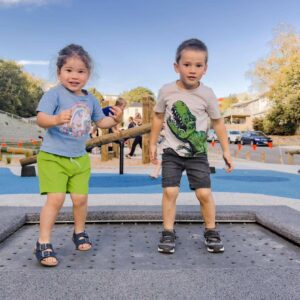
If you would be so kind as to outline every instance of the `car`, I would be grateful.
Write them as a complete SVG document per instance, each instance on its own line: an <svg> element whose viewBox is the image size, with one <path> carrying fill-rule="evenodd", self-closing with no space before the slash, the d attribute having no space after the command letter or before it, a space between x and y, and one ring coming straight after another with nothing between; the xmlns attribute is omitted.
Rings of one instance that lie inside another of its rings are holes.
<svg viewBox="0 0 300 300"><path fill-rule="evenodd" d="M233 143L237 144L241 139L241 131L237 130L229 130L227 131L228 137L228 141L229 143Z"/></svg>
<svg viewBox="0 0 300 300"><path fill-rule="evenodd" d="M213 129L209 129L207 133L207 142L211 142L212 140L217 141L218 141L218 138L214 130Z"/></svg>
<svg viewBox="0 0 300 300"><path fill-rule="evenodd" d="M248 144L252 145L256 144L258 146L268 146L269 143L273 140L261 131L248 131L244 133L243 133L241 137L241 144L243 145Z"/></svg>

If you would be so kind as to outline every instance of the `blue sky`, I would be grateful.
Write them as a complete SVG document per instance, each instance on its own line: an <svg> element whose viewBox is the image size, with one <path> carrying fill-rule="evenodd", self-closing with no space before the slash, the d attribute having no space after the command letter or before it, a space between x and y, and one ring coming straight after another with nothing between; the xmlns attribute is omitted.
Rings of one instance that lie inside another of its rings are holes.
<svg viewBox="0 0 300 300"><path fill-rule="evenodd" d="M193 37L203 40L209 48L209 69L202 82L213 88L219 98L230 94L248 91L251 83L244 75L258 59L266 55L269 50L269 43L272 38L274 29L281 23L290 24L298 33L300 29L300 1L296 0L186 0L152 0L148 1L136 0L15 0L0 0L0 33L1 39L0 58L9 60L24 61L24 70L50 82L55 82L55 58L58 51L67 44L74 43L82 45L91 55L95 63L95 72L89 84L105 94L118 94L139 86L149 87L155 94L162 85L177 78L173 68L175 51L181 41Z"/></svg>

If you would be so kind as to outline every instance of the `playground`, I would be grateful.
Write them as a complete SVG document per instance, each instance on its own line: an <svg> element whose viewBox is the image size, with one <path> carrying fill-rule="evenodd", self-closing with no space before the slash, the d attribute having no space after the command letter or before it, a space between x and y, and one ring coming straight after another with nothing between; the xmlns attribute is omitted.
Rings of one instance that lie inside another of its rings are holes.
<svg viewBox="0 0 300 300"><path fill-rule="evenodd" d="M118 298L127 299L165 299L178 298L199 299L200 294L203 299L295 299L299 296L300 266L300 211L299 164L267 163L261 160L255 161L242 156L237 147L233 149L235 169L232 174L225 174L223 160L217 146L210 144L208 156L210 165L216 171L211 174L213 194L217 205L217 221L225 246L225 254L211 255L205 250L203 236L203 221L199 213L199 206L184 174L181 183L176 219L177 249L174 255L162 255L157 252L157 243L161 229L161 177L152 180L149 175L153 167L147 156L147 136L150 129L149 120L145 120L144 125L115 134L107 134L88 141L87 146L101 146L101 154L90 153L92 172L90 183L87 229L93 240L93 250L86 253L75 252L71 239L73 227L72 204L68 196L55 226L53 241L61 262L55 269L42 269L31 252L38 235L39 212L45 201L45 197L39 195L35 153L39 146L31 141L27 144L2 145L3 155L0 165L0 274L1 278L0 293L3 298L36 299L42 297L49 299L61 298L67 293L69 297L76 297L80 299ZM125 154L130 150L119 141L143 133L144 149L137 149L136 156L127 160ZM106 145L115 141L116 152L111 156ZM215 282L215 275L222 273L222 280ZM12 158L9 164L5 158L8 154ZM247 151L257 151L248 147ZM166 286L173 287L166 290Z"/></svg>

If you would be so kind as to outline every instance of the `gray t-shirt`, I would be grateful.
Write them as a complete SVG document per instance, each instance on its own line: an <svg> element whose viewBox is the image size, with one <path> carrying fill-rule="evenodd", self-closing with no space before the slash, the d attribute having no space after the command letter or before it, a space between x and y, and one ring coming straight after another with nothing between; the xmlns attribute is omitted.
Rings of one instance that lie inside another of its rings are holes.
<svg viewBox="0 0 300 300"><path fill-rule="evenodd" d="M206 132L207 128L208 118L215 119L220 119L221 116L218 105L218 101L212 89L201 83L198 88L191 90L185 90L181 89L177 86L176 81L163 86L159 92L158 101L154 109L155 112L165 114L165 139L162 146L163 149L167 148L171 148L176 151L178 155L185 157L191 157L200 155L207 152Z"/></svg>
<svg viewBox="0 0 300 300"><path fill-rule="evenodd" d="M91 126L91 120L96 122L105 117L98 101L94 96L88 93L82 97L74 94L61 85L58 85L46 92L41 99L37 108L37 112L43 112L49 115L58 115L61 111L71 109L72 111L72 117L70 122L59 126L55 126L47 129L41 148L42 151L66 157L78 157L86 154L85 143L89 137L89 133Z"/></svg>

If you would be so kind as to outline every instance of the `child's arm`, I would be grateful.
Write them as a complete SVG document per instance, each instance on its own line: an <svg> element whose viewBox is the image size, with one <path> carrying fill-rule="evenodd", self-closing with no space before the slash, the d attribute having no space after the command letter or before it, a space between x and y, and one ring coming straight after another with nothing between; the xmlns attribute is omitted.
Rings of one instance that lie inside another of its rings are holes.
<svg viewBox="0 0 300 300"><path fill-rule="evenodd" d="M223 119L221 118L219 119L212 119L212 121L213 127L217 135L221 145L223 152L223 158L227 167L226 170L227 172L231 172L233 169L233 165L231 156L230 151L227 134Z"/></svg>
<svg viewBox="0 0 300 300"><path fill-rule="evenodd" d="M50 115L43 112L38 112L37 117L37 124L41 127L46 129L52 127L64 124L70 122L72 115L72 111L70 110L65 110L60 113L61 114L55 115Z"/></svg>
<svg viewBox="0 0 300 300"><path fill-rule="evenodd" d="M110 116L104 118L96 122L96 125L100 128L101 128L105 129L110 128L116 125L122 121L123 114L122 110L118 107L117 106L113 106L112 108L111 106L111 112Z"/></svg>
<svg viewBox="0 0 300 300"><path fill-rule="evenodd" d="M149 149L150 155L150 159L153 164L157 164L158 163L157 156L157 142L164 120L164 113L157 113L155 112L153 117L151 129L150 138L150 144Z"/></svg>

